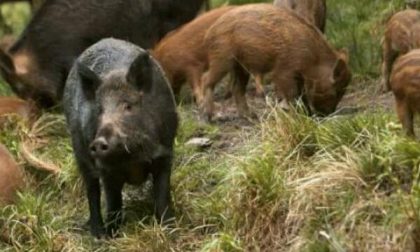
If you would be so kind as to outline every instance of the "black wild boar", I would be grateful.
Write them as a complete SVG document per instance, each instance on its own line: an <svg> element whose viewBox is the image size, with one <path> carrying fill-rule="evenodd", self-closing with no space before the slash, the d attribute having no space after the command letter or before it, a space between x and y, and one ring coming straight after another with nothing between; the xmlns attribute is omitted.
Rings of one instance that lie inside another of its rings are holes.
<svg viewBox="0 0 420 252"><path fill-rule="evenodd" d="M65 80L75 58L86 48L103 38L112 37L126 40L145 48L151 48L168 32L193 19L205 0L104 0L52 0L44 3L34 16L17 42L6 52L0 50L0 73L9 84L14 92L23 99L33 99L42 107L47 107L57 104L61 99Z"/></svg>
<svg viewBox="0 0 420 252"><path fill-rule="evenodd" d="M169 84L157 62L147 52L136 46L124 41L113 39L104 39L89 48L78 58L69 75L64 92L63 103L65 113L72 138L73 147L78 166L86 185L90 214L89 222L92 235L99 237L106 233L110 235L116 230L121 221L122 196L121 191L125 183L140 184L151 174L153 178L153 187L155 203L155 212L158 219L165 221L173 216L170 207L170 181L173 144L176 133L178 122L174 98ZM106 228L104 228L100 210L100 180L102 181L106 197L107 209Z"/></svg>

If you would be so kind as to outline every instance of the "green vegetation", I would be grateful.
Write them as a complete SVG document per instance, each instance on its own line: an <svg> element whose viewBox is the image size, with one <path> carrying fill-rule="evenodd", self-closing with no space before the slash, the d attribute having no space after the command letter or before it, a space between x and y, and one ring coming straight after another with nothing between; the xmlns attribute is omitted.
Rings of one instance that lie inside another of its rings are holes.
<svg viewBox="0 0 420 252"><path fill-rule="evenodd" d="M361 76L370 76L377 77L379 74L381 58L381 42L383 31L383 27L387 19L398 10L402 9L404 5L404 0L394 0L390 1L374 0L344 1L338 0L328 1L328 11L327 34L328 40L332 42L337 48L344 47L349 50L351 57L351 65L354 72Z"/></svg>
<svg viewBox="0 0 420 252"><path fill-rule="evenodd" d="M61 114L44 113L35 128L30 129L17 119L11 118L0 133L0 142L5 144L23 165L27 174L27 184L19 195L17 204L0 209L0 251L417 251L420 245L420 142L405 138L393 112L379 106L356 114L331 116L322 120L308 117L297 111L283 112L269 102L258 122L250 126L237 127L226 124L209 125L198 123L195 105L179 105L181 125L176 142L176 156L172 181L173 200L177 218L176 227L171 229L157 225L152 216L150 192L148 184L141 188L127 187L124 193L126 220L117 239L96 241L82 227L88 215L87 202L74 160L65 122ZM367 85L364 96L374 99L371 91L377 83L380 60L380 40L384 22L390 14L402 7L403 1L362 0L358 1L328 0L329 8L328 37L337 47L346 46L351 53L352 66L356 74L354 86ZM19 145L28 138L38 142L37 156L58 165L63 171L58 176L50 175L27 165L19 152ZM184 144L194 136L207 136L215 142L209 149L195 149ZM0 85L0 94L9 94L8 90Z"/></svg>

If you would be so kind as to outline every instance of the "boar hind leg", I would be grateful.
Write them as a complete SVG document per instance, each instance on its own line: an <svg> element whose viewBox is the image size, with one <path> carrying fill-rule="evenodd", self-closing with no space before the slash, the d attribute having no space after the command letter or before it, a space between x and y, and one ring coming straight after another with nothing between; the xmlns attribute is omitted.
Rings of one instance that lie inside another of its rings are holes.
<svg viewBox="0 0 420 252"><path fill-rule="evenodd" d="M155 204L155 214L157 218L160 222L166 223L173 218L173 213L170 204L171 204L170 185L171 167L172 163L170 157L163 157L153 161L153 188Z"/></svg>
<svg viewBox="0 0 420 252"><path fill-rule="evenodd" d="M233 89L233 93L238 111L239 116L244 117L246 117L250 115L248 106L246 98L246 90L247 84L249 80L250 75L240 64L236 64L234 67L234 71L233 78L234 76Z"/></svg>
<svg viewBox="0 0 420 252"><path fill-rule="evenodd" d="M106 231L109 236L113 236L122 222L122 194L123 182L115 177L109 178L105 177L103 181L106 198L107 209L106 226Z"/></svg>
<svg viewBox="0 0 420 252"><path fill-rule="evenodd" d="M415 136L414 130L413 113L406 102L397 99L396 103L397 111L398 116L402 124L404 130L408 136L413 137Z"/></svg>
<svg viewBox="0 0 420 252"><path fill-rule="evenodd" d="M209 70L203 77L203 92L204 98L201 107L202 112L207 120L210 121L213 115L214 109L213 93L216 85L228 72L231 68L232 61L225 60L217 60L211 61Z"/></svg>
<svg viewBox="0 0 420 252"><path fill-rule="evenodd" d="M191 87L195 100L197 104L201 104L203 100L202 85L202 76L204 71L204 67L202 66L195 66L197 67L192 67L188 70L187 77L189 83Z"/></svg>
<svg viewBox="0 0 420 252"><path fill-rule="evenodd" d="M394 51L391 47L390 43L389 43L385 41L384 44L383 49L383 53L382 74L382 81L381 85L384 91L390 91L390 75L392 70L392 66L395 60L398 56L398 52Z"/></svg>

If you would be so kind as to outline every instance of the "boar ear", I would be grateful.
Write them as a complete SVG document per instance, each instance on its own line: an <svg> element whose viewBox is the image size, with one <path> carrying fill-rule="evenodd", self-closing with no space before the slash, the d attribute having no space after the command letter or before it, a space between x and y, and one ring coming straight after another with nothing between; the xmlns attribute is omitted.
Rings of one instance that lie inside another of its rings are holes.
<svg viewBox="0 0 420 252"><path fill-rule="evenodd" d="M149 54L145 52L140 54L133 62L131 65L127 75L127 82L135 86L140 90L146 92L150 91L152 85L153 77L153 67L151 59Z"/></svg>
<svg viewBox="0 0 420 252"><path fill-rule="evenodd" d="M95 97L95 93L97 89L101 82L101 81L97 74L93 72L90 68L83 64L79 62L77 64L77 68L78 74L80 78L83 92L85 96L88 100L93 100Z"/></svg>
<svg viewBox="0 0 420 252"><path fill-rule="evenodd" d="M7 53L0 49L0 70L2 74L6 77L7 77L15 73L15 69L14 64L12 59Z"/></svg>
<svg viewBox="0 0 420 252"><path fill-rule="evenodd" d="M347 48L341 48L341 49L337 51L337 55L339 59L341 59L346 63L350 62L349 61L349 52Z"/></svg>

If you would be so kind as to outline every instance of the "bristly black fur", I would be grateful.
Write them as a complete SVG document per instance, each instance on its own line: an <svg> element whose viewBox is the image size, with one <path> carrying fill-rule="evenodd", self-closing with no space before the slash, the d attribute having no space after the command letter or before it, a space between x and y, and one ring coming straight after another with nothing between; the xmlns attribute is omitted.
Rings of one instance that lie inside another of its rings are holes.
<svg viewBox="0 0 420 252"><path fill-rule="evenodd" d="M126 40L144 48L151 48L167 33L194 18L205 0L77 0L47 0L36 13L16 43L10 48L9 52L12 56L17 53L24 51L30 54L35 62L30 63L35 64L36 74L43 80L43 84L53 90L53 100L60 101L65 80L73 62L84 49L104 38L111 37ZM36 99L44 95L42 90L36 90L40 83L28 83L27 88L32 90L25 91L35 97L22 97Z"/></svg>

